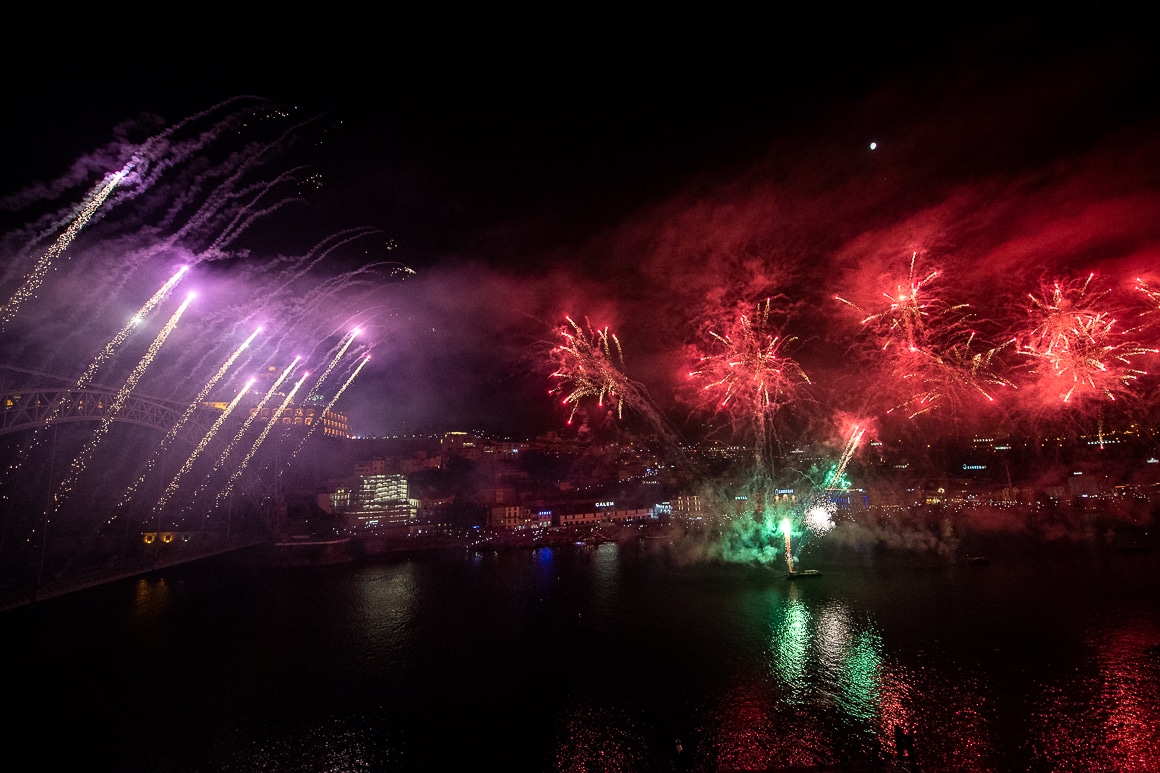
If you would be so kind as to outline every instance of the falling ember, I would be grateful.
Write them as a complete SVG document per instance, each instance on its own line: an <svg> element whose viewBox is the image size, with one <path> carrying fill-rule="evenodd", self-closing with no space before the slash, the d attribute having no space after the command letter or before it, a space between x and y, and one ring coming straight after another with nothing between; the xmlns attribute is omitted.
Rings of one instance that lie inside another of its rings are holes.
<svg viewBox="0 0 1160 773"><path fill-rule="evenodd" d="M214 474L220 470L265 406L281 386L301 360L301 356L296 356L273 383L248 416L227 446L223 450L219 457L195 493L195 497L200 496L209 485Z"/></svg>
<svg viewBox="0 0 1160 773"><path fill-rule="evenodd" d="M208 445L219 429L247 393L254 382L254 379L250 379L218 417L191 454L167 486L162 496L153 508L153 513L162 510L170 498L179 489L181 478L191 470L196 460Z"/></svg>
<svg viewBox="0 0 1160 773"><path fill-rule="evenodd" d="M178 420L170 429L150 458L144 471L126 491L118 505L120 507L126 505L132 498L156 464L161 454L176 437L178 433L216 385L225 375L237 359L249 346L262 329L258 327L226 360L201 390ZM195 455L200 453L208 437L194 451ZM210 435L216 432L219 425L216 421ZM243 390L243 395L252 383L252 379ZM233 402L227 410L232 410Z"/></svg>
<svg viewBox="0 0 1160 773"><path fill-rule="evenodd" d="M215 506L220 505L221 501L231 493L234 484L246 468L263 443L272 428L278 425L282 414L292 402L295 395L310 374L306 372L289 392L264 427L250 450L230 476L225 485L215 499Z"/></svg>
<svg viewBox="0 0 1160 773"><path fill-rule="evenodd" d="M109 176L89 194L87 201L49 250L42 256L7 303L0 307L0 332L16 316L22 304L33 296L42 283L53 261L64 252L116 187L131 169L132 162L123 169Z"/></svg>
<svg viewBox="0 0 1160 773"><path fill-rule="evenodd" d="M195 295L191 292L158 334L125 383L114 397L100 425L86 445L73 461L68 475L60 483L54 496L54 510L58 511L80 475L84 470L94 450L103 438L147 368L154 360L161 347L173 330Z"/></svg>
<svg viewBox="0 0 1160 773"><path fill-rule="evenodd" d="M335 355L319 377L305 399L308 401L316 394L326 379L336 366L353 342L355 338L361 331L356 326L344 339Z"/></svg>
<svg viewBox="0 0 1160 773"><path fill-rule="evenodd" d="M370 361L371 357L367 353L344 383L331 399L321 413L311 425L305 436L291 455L288 463L297 457L317 427L321 426L326 416L334 407L338 400L354 380L365 365Z"/></svg>
<svg viewBox="0 0 1160 773"><path fill-rule="evenodd" d="M595 396L598 406L603 407L606 401L616 406L618 418L622 418L624 402L636 394L637 389L624 374L623 356L618 338L606 328L596 331L589 327L587 332L567 316L568 325L557 329L563 341L551 350L550 356L555 366L554 378L560 379L560 383L550 393L557 394L567 390L567 394L561 404L573 406L567 421L570 425L582 400Z"/></svg>
<svg viewBox="0 0 1160 773"><path fill-rule="evenodd" d="M1146 313L1151 314L1160 312L1160 290L1155 289L1143 280L1138 277L1135 281L1135 289L1144 295L1147 299L1148 308Z"/></svg>

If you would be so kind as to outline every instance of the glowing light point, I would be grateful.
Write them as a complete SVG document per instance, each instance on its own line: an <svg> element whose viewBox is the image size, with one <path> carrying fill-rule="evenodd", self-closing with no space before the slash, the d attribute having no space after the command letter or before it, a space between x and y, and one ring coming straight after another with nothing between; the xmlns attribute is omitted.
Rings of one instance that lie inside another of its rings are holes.
<svg viewBox="0 0 1160 773"><path fill-rule="evenodd" d="M877 147L877 143L872 141L869 146L870 150L874 151Z"/></svg>

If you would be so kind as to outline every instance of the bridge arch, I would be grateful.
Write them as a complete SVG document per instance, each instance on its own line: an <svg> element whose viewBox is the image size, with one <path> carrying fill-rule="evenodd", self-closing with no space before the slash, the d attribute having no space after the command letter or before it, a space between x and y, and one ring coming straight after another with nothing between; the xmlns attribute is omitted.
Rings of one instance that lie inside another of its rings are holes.
<svg viewBox="0 0 1160 773"><path fill-rule="evenodd" d="M137 425L167 432L178 424L188 407L173 402L131 395L123 400L119 410L113 411L117 394L114 390L103 388L78 389L51 387L10 389L0 391L0 435L24 431L52 424L72 422L109 420ZM178 434L184 440L196 445L209 429L216 414L211 409L195 409Z"/></svg>

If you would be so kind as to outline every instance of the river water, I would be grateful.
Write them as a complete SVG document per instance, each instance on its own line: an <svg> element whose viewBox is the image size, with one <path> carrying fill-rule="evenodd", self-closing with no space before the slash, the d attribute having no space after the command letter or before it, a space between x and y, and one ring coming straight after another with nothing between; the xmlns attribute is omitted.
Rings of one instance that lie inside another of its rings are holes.
<svg viewBox="0 0 1160 773"><path fill-rule="evenodd" d="M3 612L8 761L33 759L36 769L138 771L443 771L752 770L894 759L896 725L913 732L915 758L922 771L1160 771L1160 559L1155 552L1121 553L1090 544L993 557L989 566L907 555L836 555L814 563L821 576L789 582L777 568L680 561L680 553L662 541L482 553L460 550L328 567L279 570L237 553Z"/></svg>

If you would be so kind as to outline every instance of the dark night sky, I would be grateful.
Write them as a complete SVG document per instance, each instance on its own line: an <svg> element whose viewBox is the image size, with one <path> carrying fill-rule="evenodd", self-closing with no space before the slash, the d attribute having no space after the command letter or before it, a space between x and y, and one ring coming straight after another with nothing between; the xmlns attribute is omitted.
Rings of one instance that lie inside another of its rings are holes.
<svg viewBox="0 0 1160 773"><path fill-rule="evenodd" d="M157 113L170 124L236 95L258 95L312 118L293 160L324 181L303 203L258 225L241 240L254 260L304 253L327 234L367 225L383 233L332 260L334 273L386 255L415 270L415 276L385 292L373 334L375 359L343 401L358 430L369 434L473 426L523 435L562 425L565 417L545 393L550 381L538 353L566 312L614 326L625 346L629 372L667 406L682 348L697 336L706 299L723 306L783 293L801 348L796 357L813 373L841 370L833 292L853 293L918 250L957 269L963 292L1020 295L1019 281L1091 264L1150 268L1158 242L1156 57L1147 22L1097 6L1067 16L970 14L943 9L927 18L869 13L837 20L824 13L761 22L756 18L684 18L625 28L605 19L524 32L521 19L500 35L505 19L451 33L389 21L305 19L293 35L230 30L188 46L176 31L58 45L35 65L8 53L1 193L57 177L75 160L110 140L114 126L141 113Z"/></svg>

